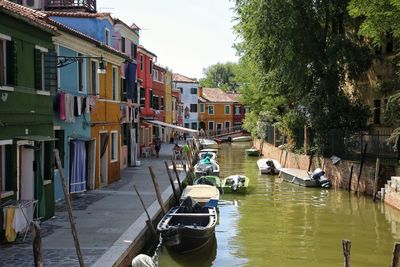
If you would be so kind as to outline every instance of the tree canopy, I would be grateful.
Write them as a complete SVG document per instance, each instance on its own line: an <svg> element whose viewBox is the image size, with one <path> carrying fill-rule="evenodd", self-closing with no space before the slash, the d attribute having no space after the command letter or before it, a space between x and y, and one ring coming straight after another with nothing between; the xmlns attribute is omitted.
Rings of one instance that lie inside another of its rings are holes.
<svg viewBox="0 0 400 267"><path fill-rule="evenodd" d="M261 0L236 0L235 11L238 19L235 29L242 41L236 46L241 56L241 71L246 70L248 77L241 76L243 101L252 108L252 121L258 121L253 117L278 123L291 131L306 124L314 130L316 142L322 143L327 131L336 128L358 130L365 128L369 114L368 108L363 105L355 95L351 95L344 90L344 85L369 67L370 49L357 34L358 30L357 20L349 16L347 9L349 0ZM257 125L247 125L247 127L253 128Z"/></svg>
<svg viewBox="0 0 400 267"><path fill-rule="evenodd" d="M204 87L219 88L228 91L232 91L237 89L238 85L236 78L236 74L238 66L237 63L228 62L226 63L219 63L215 64L203 69L204 78L200 79L200 86Z"/></svg>

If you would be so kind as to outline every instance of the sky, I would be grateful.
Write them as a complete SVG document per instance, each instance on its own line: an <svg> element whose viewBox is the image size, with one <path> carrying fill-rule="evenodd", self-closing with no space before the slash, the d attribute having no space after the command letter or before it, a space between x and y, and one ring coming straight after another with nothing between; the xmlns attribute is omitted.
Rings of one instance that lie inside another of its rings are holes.
<svg viewBox="0 0 400 267"><path fill-rule="evenodd" d="M141 28L140 42L144 47L157 55L157 64L169 67L174 72L193 78L203 78L203 69L219 62L224 63L228 61L238 62L235 49L231 46L236 42L236 36L233 31L233 18L234 14L231 9L234 5L233 0L107 0L98 0L97 5L98 12L110 12L112 16L121 19L130 26L133 22Z"/></svg>

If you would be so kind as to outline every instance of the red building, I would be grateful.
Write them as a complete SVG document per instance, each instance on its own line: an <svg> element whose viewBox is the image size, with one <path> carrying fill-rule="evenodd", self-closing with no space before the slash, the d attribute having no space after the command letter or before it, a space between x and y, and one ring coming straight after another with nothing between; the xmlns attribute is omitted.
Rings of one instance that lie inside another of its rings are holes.
<svg viewBox="0 0 400 267"><path fill-rule="evenodd" d="M240 94L234 93L228 93L229 97L233 100L234 100L233 109L233 127L241 127L243 123L243 121L245 117L246 112L246 108L241 104L239 103L238 98Z"/></svg>
<svg viewBox="0 0 400 267"><path fill-rule="evenodd" d="M153 53L146 49L142 46L138 46L137 61L137 75L138 85L140 92L140 143L141 155L143 151L143 147L151 147L153 140L153 135L152 124L147 123L145 120L148 119L154 119L154 111L152 107L153 85L153 61L157 56Z"/></svg>

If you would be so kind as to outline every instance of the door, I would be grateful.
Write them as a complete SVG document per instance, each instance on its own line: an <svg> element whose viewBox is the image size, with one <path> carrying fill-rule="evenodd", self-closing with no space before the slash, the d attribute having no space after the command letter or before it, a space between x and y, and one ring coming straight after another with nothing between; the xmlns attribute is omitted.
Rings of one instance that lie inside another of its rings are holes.
<svg viewBox="0 0 400 267"><path fill-rule="evenodd" d="M95 177L96 159L95 161L96 155L96 140L91 140L87 143L89 143L88 152L88 188L92 190L95 188Z"/></svg>
<svg viewBox="0 0 400 267"><path fill-rule="evenodd" d="M102 186L107 185L108 181L108 145L109 137L108 133L100 133L100 152L99 159L100 167L99 165L100 171L100 186Z"/></svg>
<svg viewBox="0 0 400 267"><path fill-rule="evenodd" d="M34 200L34 151L33 147L25 146L20 146L20 184L19 188L20 190L20 200Z"/></svg>
<svg viewBox="0 0 400 267"><path fill-rule="evenodd" d="M222 123L217 123L216 128L217 134L220 134L222 129Z"/></svg>

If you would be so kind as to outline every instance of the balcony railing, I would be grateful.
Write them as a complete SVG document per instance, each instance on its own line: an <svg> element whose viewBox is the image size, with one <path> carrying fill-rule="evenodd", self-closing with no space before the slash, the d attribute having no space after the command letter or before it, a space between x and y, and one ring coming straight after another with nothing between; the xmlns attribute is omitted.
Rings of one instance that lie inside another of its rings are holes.
<svg viewBox="0 0 400 267"><path fill-rule="evenodd" d="M96 12L96 0L47 0L46 10L65 9L70 9L81 10L89 12Z"/></svg>

